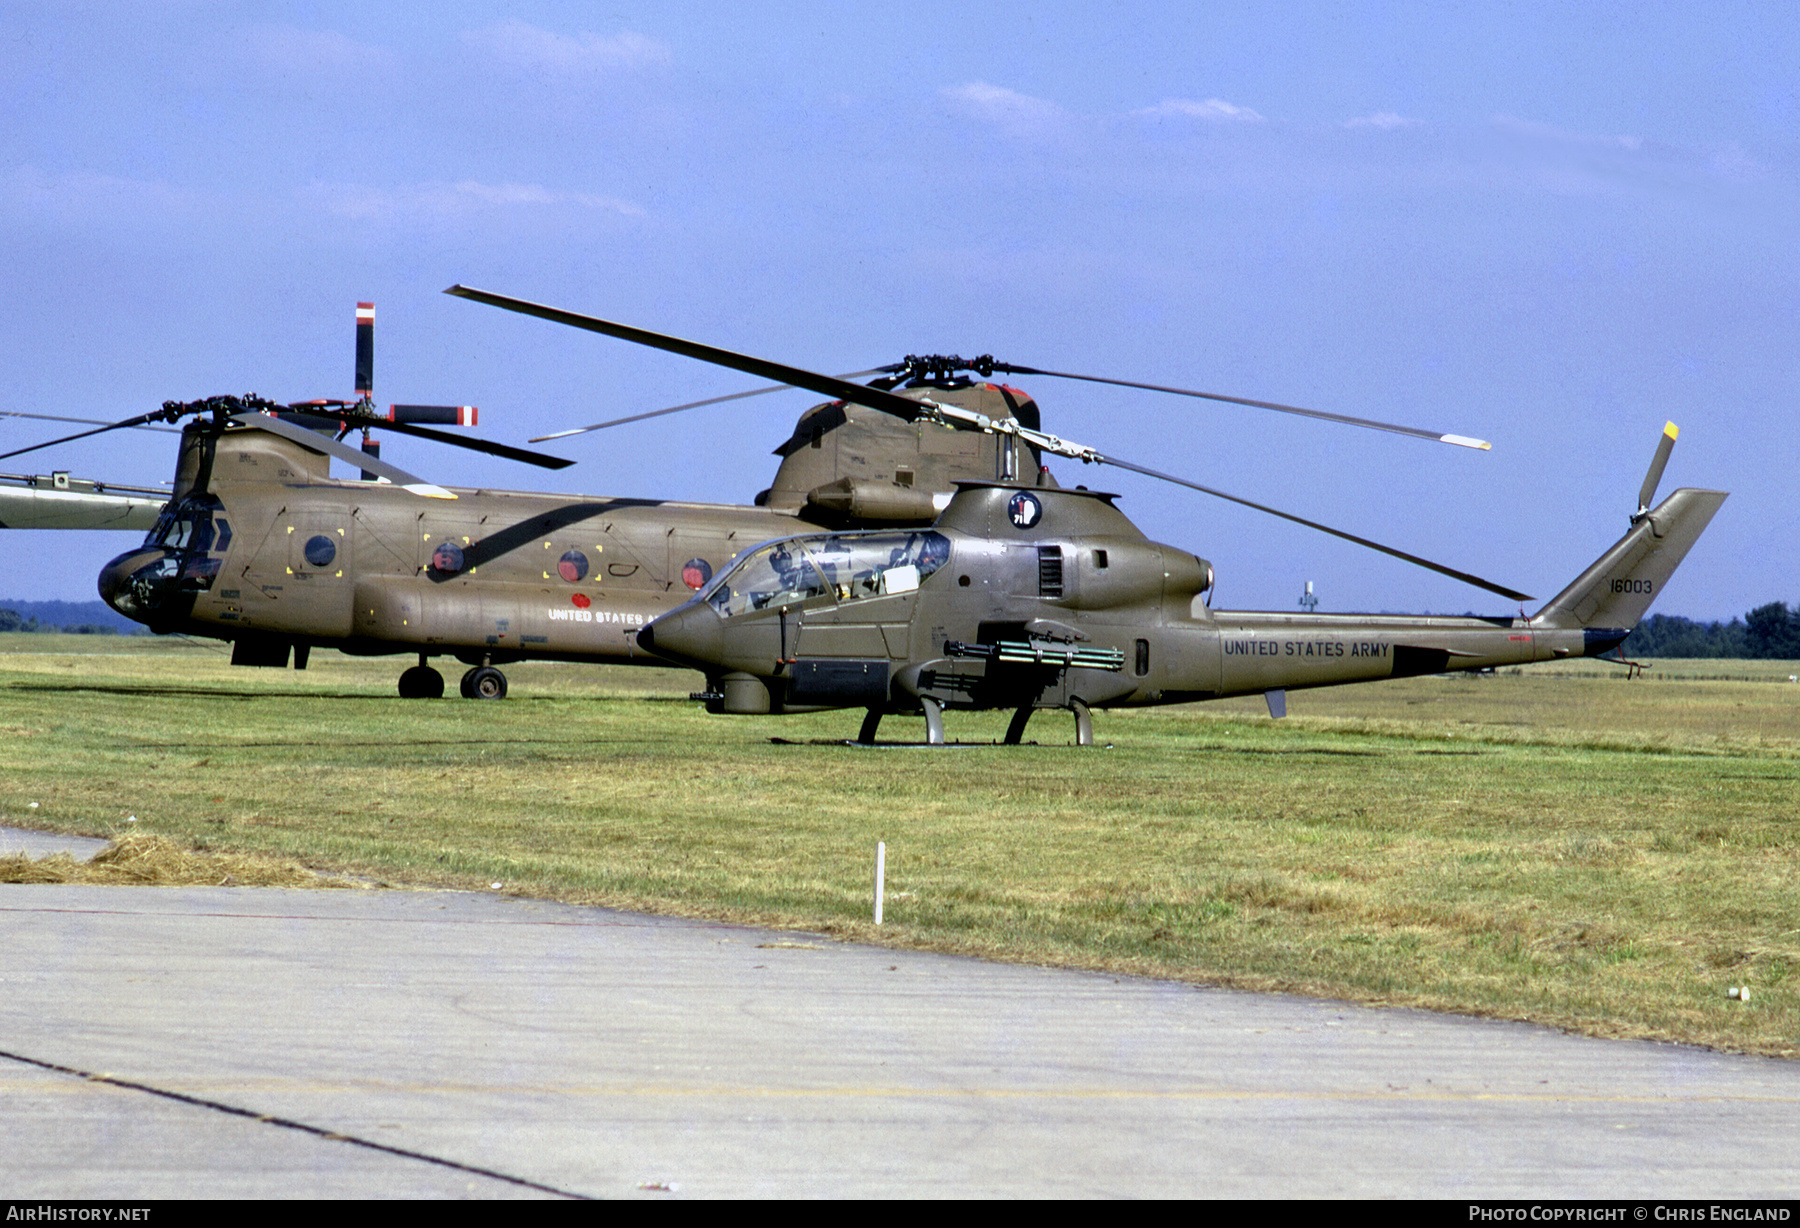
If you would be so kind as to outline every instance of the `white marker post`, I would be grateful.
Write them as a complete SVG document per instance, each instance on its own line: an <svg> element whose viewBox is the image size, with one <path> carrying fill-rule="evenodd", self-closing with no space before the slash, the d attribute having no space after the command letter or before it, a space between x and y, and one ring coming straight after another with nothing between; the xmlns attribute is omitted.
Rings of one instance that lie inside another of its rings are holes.
<svg viewBox="0 0 1800 1228"><path fill-rule="evenodd" d="M874 883L874 903L873 916L874 924L878 926L882 924L883 918L885 864L885 842L878 842L876 856Z"/></svg>

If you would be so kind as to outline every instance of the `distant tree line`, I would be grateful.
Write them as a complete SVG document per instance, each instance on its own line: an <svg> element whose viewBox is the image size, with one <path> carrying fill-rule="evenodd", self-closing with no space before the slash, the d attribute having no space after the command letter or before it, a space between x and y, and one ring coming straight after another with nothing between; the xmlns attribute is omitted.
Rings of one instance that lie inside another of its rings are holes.
<svg viewBox="0 0 1800 1228"><path fill-rule="evenodd" d="M114 628L98 624L88 623L65 625L42 624L36 617L25 617L15 610L0 608L0 633L14 632L25 633L54 633L108 635L117 634Z"/></svg>
<svg viewBox="0 0 1800 1228"><path fill-rule="evenodd" d="M1744 618L1723 622L1703 623L1680 617L1656 614L1645 618L1623 643L1618 651L1627 658L1675 658L1800 659L1800 607L1790 609L1785 603L1773 602L1750 611Z"/></svg>

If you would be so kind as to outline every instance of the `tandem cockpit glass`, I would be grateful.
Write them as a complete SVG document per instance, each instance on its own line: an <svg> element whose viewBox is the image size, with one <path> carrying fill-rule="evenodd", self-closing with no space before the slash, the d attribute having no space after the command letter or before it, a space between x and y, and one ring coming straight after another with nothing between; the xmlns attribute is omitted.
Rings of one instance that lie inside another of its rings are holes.
<svg viewBox="0 0 1800 1228"><path fill-rule="evenodd" d="M224 553L230 545L231 530L227 521L219 514L224 506L215 494L191 495L166 508L148 534L144 545L201 553Z"/></svg>
<svg viewBox="0 0 1800 1228"><path fill-rule="evenodd" d="M759 546L716 580L704 599L725 618L770 607L793 604L828 595L840 602L910 592L948 561L951 543L943 534L928 530L791 538Z"/></svg>

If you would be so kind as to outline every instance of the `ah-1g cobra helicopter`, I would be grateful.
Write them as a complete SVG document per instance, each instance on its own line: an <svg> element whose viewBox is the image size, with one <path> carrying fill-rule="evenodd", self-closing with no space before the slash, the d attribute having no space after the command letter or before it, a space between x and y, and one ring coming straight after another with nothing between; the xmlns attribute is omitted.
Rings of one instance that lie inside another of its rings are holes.
<svg viewBox="0 0 1800 1228"><path fill-rule="evenodd" d="M709 689L696 695L714 713L755 714L865 708L860 742L872 742L884 714L924 714L928 743L943 743L945 708L1012 709L1006 743L1018 744L1034 710L1063 707L1075 713L1078 745L1092 743L1091 708L1179 703L1263 693L1272 716L1284 715L1288 690L1606 654L1623 642L1727 497L1725 492L1684 488L1650 507L1678 434L1669 422L1642 485L1628 532L1534 616L1496 618L1212 611L1205 600L1213 582L1212 564L1178 547L1152 542L1114 506L1115 495L1057 488L1040 469L1039 482L963 481L941 516L926 531L792 534L744 554L686 603L651 622L637 637L640 647L705 672ZM1128 469L1256 508L1406 560L1522 603L1531 599L1504 586L1311 521L1020 427L1016 431L1041 451Z"/></svg>
<svg viewBox="0 0 1800 1228"><path fill-rule="evenodd" d="M692 600L652 622L637 636L642 647L707 673L709 712L751 714L866 708L858 742L871 742L886 713L924 713L929 743L943 743L945 708L1013 710L1005 742L1017 745L1035 709L1072 709L1078 745L1092 743L1091 707L1166 705L1261 692L1272 716L1285 716L1286 690L1601 655L1623 642L1727 496L1724 492L1684 488L1648 508L1676 431L1669 424L1627 533L1534 616L1499 618L1212 611L1204 601L1213 579L1212 564L1178 548L1151 542L1114 505L1114 494L967 481L928 531L800 535L768 543L735 561Z"/></svg>

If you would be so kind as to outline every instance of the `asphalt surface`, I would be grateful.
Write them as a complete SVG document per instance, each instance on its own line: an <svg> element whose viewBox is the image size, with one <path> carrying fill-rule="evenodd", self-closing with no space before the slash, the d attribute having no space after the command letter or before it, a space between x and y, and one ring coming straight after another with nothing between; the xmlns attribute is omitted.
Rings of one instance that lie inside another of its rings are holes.
<svg viewBox="0 0 1800 1228"><path fill-rule="evenodd" d="M1591 1040L1526 1026L848 945L821 938L464 893L351 890L195 889L0 885L0 1099L6 1120L0 1186L11 1199L217 1197L1068 1197L1793 1198L1800 1194L1800 1064L1721 1055L1675 1045Z"/></svg>

